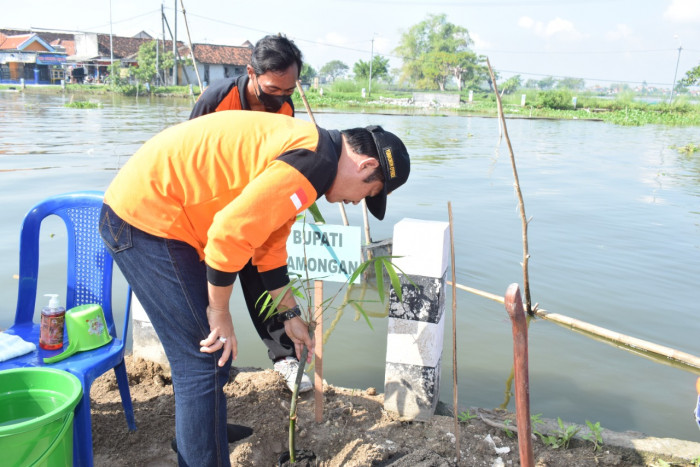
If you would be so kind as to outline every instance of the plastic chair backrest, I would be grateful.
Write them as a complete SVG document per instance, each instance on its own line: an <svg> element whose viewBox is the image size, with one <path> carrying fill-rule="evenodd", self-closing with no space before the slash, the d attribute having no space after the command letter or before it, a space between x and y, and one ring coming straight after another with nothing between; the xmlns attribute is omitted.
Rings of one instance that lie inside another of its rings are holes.
<svg viewBox="0 0 700 467"><path fill-rule="evenodd" d="M19 288L15 321L15 325L32 323L35 310L39 269L39 243L41 223L48 216L55 215L63 219L67 232L67 288L65 296L66 310L81 305L95 303L102 306L110 335L117 337L112 310L112 283L113 261L99 235L99 215L103 200L103 193L96 191L83 191L56 195L40 202L29 211L23 222L20 243ZM129 313L128 307L125 314L122 340L126 341Z"/></svg>

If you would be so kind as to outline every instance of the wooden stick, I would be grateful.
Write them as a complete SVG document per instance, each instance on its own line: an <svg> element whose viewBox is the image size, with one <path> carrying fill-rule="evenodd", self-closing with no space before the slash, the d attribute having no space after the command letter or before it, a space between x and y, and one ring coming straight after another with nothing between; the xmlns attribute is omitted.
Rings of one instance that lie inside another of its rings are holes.
<svg viewBox="0 0 700 467"><path fill-rule="evenodd" d="M183 0L180 0L183 16L185 22L186 30L188 38L189 45L192 57L193 66L196 74L200 90L200 95L203 91L203 88L201 79L198 70L195 59L193 45L191 39L184 5ZM184 71L184 64L183 69Z"/></svg>
<svg viewBox="0 0 700 467"><path fill-rule="evenodd" d="M501 97L498 91L496 80L488 58L486 60L489 72L493 85L497 101L499 116L503 129L503 131L509 151L511 164L514 177L514 185L518 199L522 228L523 256L522 268L523 270L523 286L525 297L526 310L529 315L533 314L530 295L528 265L530 255L529 254L527 231L528 223L525 213L524 202L519 182L519 179L512 145L508 133L504 115Z"/></svg>
<svg viewBox="0 0 700 467"><path fill-rule="evenodd" d="M512 322L514 364L515 382L516 414L520 460L520 466L525 467L535 467L531 435L530 405L529 398L528 339L526 316L523 307L518 284L514 283L508 287L505 297L505 308Z"/></svg>
<svg viewBox="0 0 700 467"><path fill-rule="evenodd" d="M572 330L583 332L602 339L613 344L620 344L624 350L635 352L639 350L660 356L679 363L700 370L700 357L677 350L606 329L577 319L554 313L550 313L543 309L536 309L534 313L537 317L566 327ZM504 304L506 300L502 297L488 292L447 281L447 284L464 291Z"/></svg>
<svg viewBox="0 0 700 467"><path fill-rule="evenodd" d="M298 92L299 92L308 115L312 123L316 126L316 122L311 110L300 80L296 80L296 85ZM349 224L346 212L345 211L343 203L338 203L341 215L343 221L343 225L348 226Z"/></svg>
<svg viewBox="0 0 700 467"><path fill-rule="evenodd" d="M455 440L456 458L458 463L461 459L460 446L460 438L458 402L458 381L457 360L456 311L457 307L456 296L456 288L452 287L452 322L453 378L453 403ZM456 280L455 263L454 233L451 203L448 200L448 210L450 233L451 263L451 275L453 284Z"/></svg>
<svg viewBox="0 0 700 467"><path fill-rule="evenodd" d="M315 372L314 385L315 411L315 421L320 424L323 420L323 409L324 405L323 398L323 282L317 279L314 283L314 298L316 321L315 336L315 361L314 368Z"/></svg>

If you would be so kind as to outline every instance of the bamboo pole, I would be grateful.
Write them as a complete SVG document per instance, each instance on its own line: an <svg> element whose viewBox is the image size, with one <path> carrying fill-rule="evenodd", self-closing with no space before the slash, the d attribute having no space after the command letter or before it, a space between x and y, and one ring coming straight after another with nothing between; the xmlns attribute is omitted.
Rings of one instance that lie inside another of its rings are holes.
<svg viewBox="0 0 700 467"><path fill-rule="evenodd" d="M456 297L456 288L452 287L452 332L453 368L453 403L455 440L456 458L458 463L461 459L460 446L460 438L458 400L458 380L457 361L456 310L457 306ZM448 211L450 234L451 264L451 275L453 284L456 281L454 237L453 218L451 204L448 200Z"/></svg>
<svg viewBox="0 0 700 467"><path fill-rule="evenodd" d="M575 331L584 332L593 336L601 338L611 343L622 345L625 350L634 351L641 351L660 356L700 371L700 357L667 347L603 328L580 320L555 313L550 313L543 309L538 309L534 312L536 317L561 325ZM456 288L499 303L504 304L506 300L502 297L488 292L447 281L447 284Z"/></svg>
<svg viewBox="0 0 700 467"><path fill-rule="evenodd" d="M311 110L300 80L296 80L296 85L298 92L299 92L308 115L312 123L316 126L316 122ZM340 211L344 226L348 226L349 224L346 212L345 211L343 203L338 203Z"/></svg>
<svg viewBox="0 0 700 467"><path fill-rule="evenodd" d="M486 60L490 76L491 77L497 101L499 119L502 125L503 133L509 150L510 158L514 179L514 187L517 195L522 227L523 259L522 263L523 275L523 289L525 297L526 312L530 315L534 314L531 305L528 265L530 255L529 254L527 231L528 223L525 212L524 202L520 186L513 148L509 137L505 120L501 98L498 91L496 80L488 58Z"/></svg>
<svg viewBox="0 0 700 467"><path fill-rule="evenodd" d="M197 78L200 90L200 95L202 91L203 93L203 88L201 79L198 70L195 58L193 45L191 39L184 5L183 0L180 0L182 11L187 33L189 46L191 51L193 65ZM183 65L183 71L184 69L184 63Z"/></svg>
<svg viewBox="0 0 700 467"><path fill-rule="evenodd" d="M315 408L315 422L320 424L323 420L323 410L324 406L323 395L323 281L317 280L314 283L314 301L316 312L315 343L314 386Z"/></svg>

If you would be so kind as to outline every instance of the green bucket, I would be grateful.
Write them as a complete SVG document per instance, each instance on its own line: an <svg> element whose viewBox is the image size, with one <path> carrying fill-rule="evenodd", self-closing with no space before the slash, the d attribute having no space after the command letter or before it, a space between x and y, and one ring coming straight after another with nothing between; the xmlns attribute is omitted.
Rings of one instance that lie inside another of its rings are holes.
<svg viewBox="0 0 700 467"><path fill-rule="evenodd" d="M82 395L82 385L76 376L64 371L46 368L18 368L0 371L0 451L3 465L20 466L71 466L73 462L73 426L74 410Z"/></svg>

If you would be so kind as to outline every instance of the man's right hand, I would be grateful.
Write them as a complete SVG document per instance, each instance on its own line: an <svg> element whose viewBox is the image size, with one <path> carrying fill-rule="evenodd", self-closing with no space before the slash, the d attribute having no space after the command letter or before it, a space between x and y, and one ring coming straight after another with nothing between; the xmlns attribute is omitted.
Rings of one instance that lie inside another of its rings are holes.
<svg viewBox="0 0 700 467"><path fill-rule="evenodd" d="M301 361L301 357L304 345L308 348L307 364L310 364L314 355L315 339L309 335L308 326L301 318L297 317L284 321L285 332L290 339L294 343L297 359Z"/></svg>

